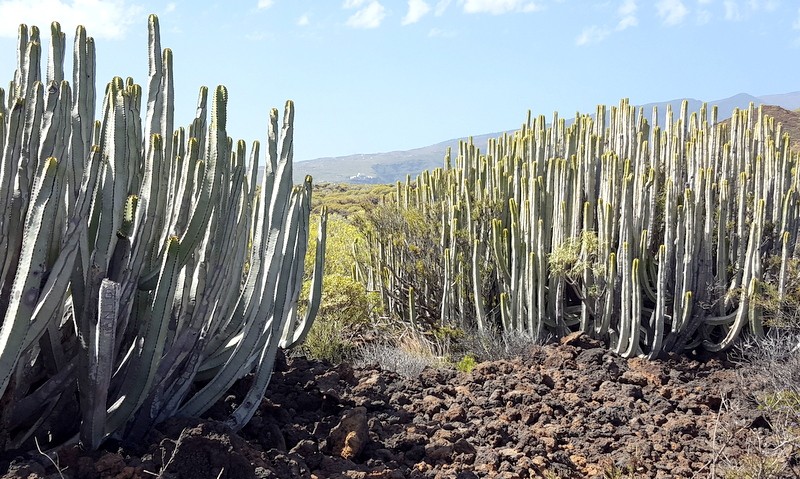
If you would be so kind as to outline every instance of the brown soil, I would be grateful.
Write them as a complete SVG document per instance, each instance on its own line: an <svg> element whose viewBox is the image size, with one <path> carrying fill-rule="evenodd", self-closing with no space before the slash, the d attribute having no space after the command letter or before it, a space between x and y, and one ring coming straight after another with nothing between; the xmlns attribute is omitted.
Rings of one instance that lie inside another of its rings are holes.
<svg viewBox="0 0 800 479"><path fill-rule="evenodd" d="M601 344L576 333L555 344L531 348L525 358L482 363L469 373L446 370L427 370L413 380L375 368L353 369L347 365L332 366L302 358L279 359L269 390L252 422L236 435L220 422L235 405L248 384L242 383L204 419L179 419L161 425L141 445L111 444L104 450L89 453L72 446L58 451L58 463L64 478L376 478L681 477L721 477L726 467L750 467L770 452L770 421L756 408L737 371L720 359L695 360L676 356L663 361L625 360L604 349ZM62 478L51 461L34 451L0 463L5 478ZM776 477L798 477L800 466L795 459L782 457L784 470Z"/></svg>

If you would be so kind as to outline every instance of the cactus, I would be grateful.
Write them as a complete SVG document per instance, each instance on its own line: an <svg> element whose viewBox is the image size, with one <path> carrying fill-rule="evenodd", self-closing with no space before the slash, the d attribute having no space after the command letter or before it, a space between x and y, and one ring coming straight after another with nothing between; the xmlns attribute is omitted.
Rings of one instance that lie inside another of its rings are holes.
<svg viewBox="0 0 800 479"><path fill-rule="evenodd" d="M2 416L9 435L2 448L9 449L36 442L53 445L76 437L85 447L96 448L110 437L136 437L145 434L152 425L174 415L201 415L235 381L253 370L255 377L243 403L227 420L237 430L249 420L267 386L278 347L291 347L301 342L313 322L321 292L326 215L322 213L309 311L298 320L296 310L309 230L311 179L299 186L291 186L294 104L287 101L280 130L277 110L270 111L266 171L261 187L255 184L261 146L255 141L247 164L246 144L229 139L226 127L228 91L221 86L213 90L209 116L207 88L201 87L196 118L188 128L174 128L172 51L161 48L158 19L152 14L148 20L149 76L145 115L141 115L142 89L130 79L115 78L107 85L99 122L92 119L95 108L94 42L81 26L76 30L72 84L63 79L65 36L54 22L45 83L41 82L39 29L20 26L17 70L6 100L3 92L0 186L0 315L0 393L4 396ZM79 409L78 421L59 421L60 413ZM205 387L192 387L200 379Z"/></svg>
<svg viewBox="0 0 800 479"><path fill-rule="evenodd" d="M549 334L558 336L579 329L607 342L608 346L626 356L642 355L654 358L666 352L702 347L714 351L729 348L742 333L764 335L758 297L769 280L781 296L787 289L788 263L800 256L797 190L800 155L790 147L781 127L755 107L735 111L728 124L717 122L717 110L703 105L698 112L690 112L685 101L676 115L668 106L665 125L657 125L658 112L653 108L651 122L624 98L617 107L598 106L595 116L579 115L569 127L556 113L548 126L544 117L529 115L518 131L490 139L483 153L469 140L461 143L455 160L447 153L443 167L408 181L387 204L402 216L415 210L450 211L458 205L467 205L466 218L449 217L435 233L442 270L432 276L454 278L451 252L465 249L471 257L460 276L465 291L472 291L461 307L450 294L425 299L428 288L419 277L402 268L403 240L372 233L372 249L392 254L372 254L374 274L381 270L388 277L402 277L403 291L413 286L417 305L435 302L453 323L482 332L510 330L538 336ZM454 194L410 196L412 190L449 191L452 184L459 185ZM382 283L383 298L403 297L394 284ZM783 266L766 276L763 265L770 259ZM398 318L410 317L402 302L395 302ZM587 234L598 239L593 250L584 241Z"/></svg>

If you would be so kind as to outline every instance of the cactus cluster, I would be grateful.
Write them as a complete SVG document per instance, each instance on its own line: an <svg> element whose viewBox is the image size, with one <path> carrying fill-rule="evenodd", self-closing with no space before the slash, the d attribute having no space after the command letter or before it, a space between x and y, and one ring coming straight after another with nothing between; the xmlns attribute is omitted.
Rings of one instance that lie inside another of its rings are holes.
<svg viewBox="0 0 800 479"><path fill-rule="evenodd" d="M75 32L72 83L64 80L65 33L53 22L46 78L41 78L41 37L37 27L20 26L16 72L7 92L0 88L0 268L0 385L3 449L76 440L94 449L109 437L140 437L154 423L176 415L201 415L238 379L254 370L249 392L227 421L235 429L241 428L254 413L269 381L278 347L290 347L303 339L313 320L320 296L320 280L315 281L307 314L298 318L297 307L309 234L311 179L299 186L291 185L294 104L287 101L280 128L278 110L270 111L264 176L258 186L260 144L254 141L248 157L244 141L232 142L226 131L228 90L201 88L195 118L188 128L174 128L173 52L161 49L158 18L149 16L149 75L144 110L142 88L129 79L114 78L106 87L99 120L95 120L95 44L81 26ZM324 260L325 213L318 232L315 274L320 279Z"/></svg>
<svg viewBox="0 0 800 479"><path fill-rule="evenodd" d="M647 113L623 100L615 107L599 106L594 115L578 115L571 124L555 115L551 121L530 115L518 131L490 140L484 154L470 141L462 142L454 162L448 151L444 167L397 184L397 193L382 206L405 217L422 214L438 226L431 246L439 260L429 264L444 281L437 289L424 274L402 266L415 254L404 240L377 227L366 245L371 257L365 276L382 292L389 309L417 322L421 312L431 316L431 303L442 306L428 321L485 331L515 331L533 336L562 335L578 329L607 341L608 346L624 356L645 355L654 358L663 352L702 348L716 352L730 347L745 328L755 335L764 335L764 319L758 298L766 284L775 289L780 302L796 269L786 267L800 255L799 156L777 122L754 106L736 111L728 122L718 122L716 106L689 114L686 101L676 116L669 106L662 126L655 108L648 122Z"/></svg>

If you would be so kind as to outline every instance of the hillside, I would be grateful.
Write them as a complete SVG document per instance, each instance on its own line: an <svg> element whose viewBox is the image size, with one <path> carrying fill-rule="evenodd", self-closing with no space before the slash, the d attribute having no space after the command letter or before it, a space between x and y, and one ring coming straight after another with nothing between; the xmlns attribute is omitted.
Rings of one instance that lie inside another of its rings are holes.
<svg viewBox="0 0 800 479"><path fill-rule="evenodd" d="M764 113L775 118L779 122L783 124L783 131L790 135L792 147L796 149L800 149L800 108L792 111L773 105L765 105L763 108Z"/></svg>
<svg viewBox="0 0 800 479"><path fill-rule="evenodd" d="M298 162L294 166L294 182L299 182L307 175L311 175L317 183L329 182L336 183L391 183L404 180L408 174L414 176L426 169L432 169L442 166L446 150L449 146L456 154L459 142L468 138L462 137L419 148L409 150L367 154L359 154L337 157L328 157ZM706 102L710 105L717 105L720 119L728 118L735 108L745 108L752 102L757 105L767 104L780 107L789 114L800 106L800 91L785 94L767 95L758 97L743 93L727 98ZM655 105L661 114L659 123L663 124L666 108L669 104L677 113L683 99L676 99L668 101L639 105L649 112ZM484 146L489 138L500 136L502 131L472 136L474 143L480 147ZM797 125L796 117L786 116L787 120L779 118L793 138L800 138L798 131L789 129L790 124ZM690 111L697 111L703 103L702 100L688 99Z"/></svg>

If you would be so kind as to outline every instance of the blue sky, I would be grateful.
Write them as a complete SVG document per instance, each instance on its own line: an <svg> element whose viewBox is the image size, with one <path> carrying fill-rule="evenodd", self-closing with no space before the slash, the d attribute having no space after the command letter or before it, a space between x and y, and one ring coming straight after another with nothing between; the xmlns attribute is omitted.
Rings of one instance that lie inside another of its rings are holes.
<svg viewBox="0 0 800 479"><path fill-rule="evenodd" d="M161 2L129 0L0 0L0 77L4 86L14 76L16 27L21 23L38 26L47 34L50 21L59 20L71 46L75 26L80 23L97 42L97 79L104 84L116 74L146 84L146 29L148 13L159 15L163 45L174 51L177 102L175 120L186 125L193 115L200 85L229 87L229 135L249 141L265 138L268 109L292 98L296 105L295 160L410 149L462 136L517 128L529 110L550 116L555 109L564 117L593 110L598 103L616 104L623 96L638 104L688 97L711 101L743 92L760 95L800 91L800 2L793 0L254 0Z"/></svg>

